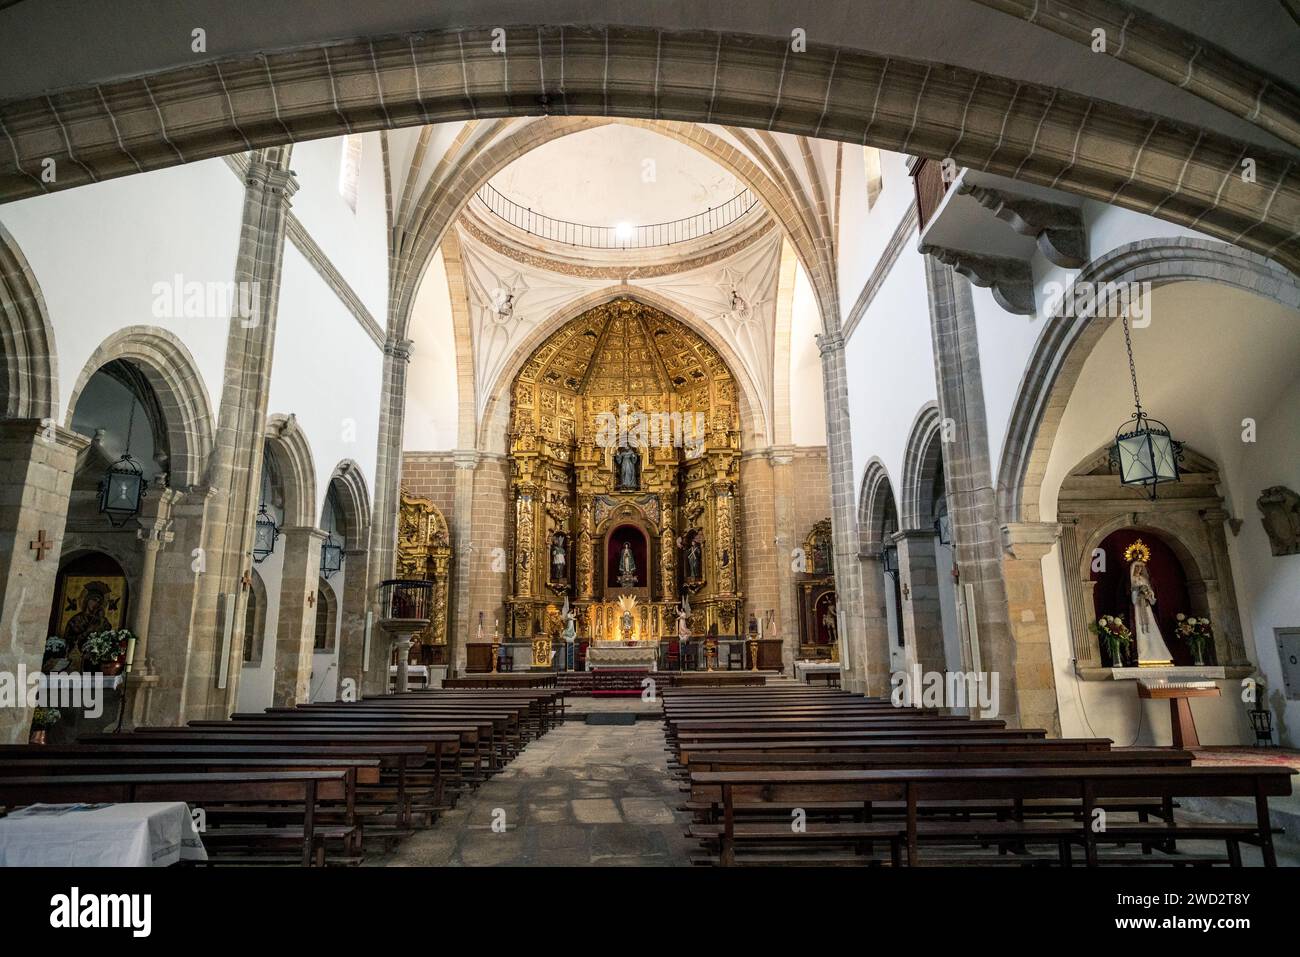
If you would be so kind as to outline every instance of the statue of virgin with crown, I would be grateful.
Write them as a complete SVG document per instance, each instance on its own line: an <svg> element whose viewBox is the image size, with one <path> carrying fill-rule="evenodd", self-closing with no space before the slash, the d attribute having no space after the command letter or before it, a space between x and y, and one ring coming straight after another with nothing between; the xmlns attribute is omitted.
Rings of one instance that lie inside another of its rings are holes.
<svg viewBox="0 0 1300 957"><path fill-rule="evenodd" d="M1148 667L1170 666L1173 662L1171 654L1161 634L1154 611L1156 596L1151 581L1147 563L1150 559L1150 548L1138 538L1126 549L1124 557L1130 564L1129 573L1133 628L1139 666Z"/></svg>

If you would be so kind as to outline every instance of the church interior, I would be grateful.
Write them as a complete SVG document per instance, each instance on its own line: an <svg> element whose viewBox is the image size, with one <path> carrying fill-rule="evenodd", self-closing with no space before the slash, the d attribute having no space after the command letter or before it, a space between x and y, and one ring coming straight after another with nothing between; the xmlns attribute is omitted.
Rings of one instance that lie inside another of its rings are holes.
<svg viewBox="0 0 1300 957"><path fill-rule="evenodd" d="M276 3L277 11L190 0L161 12L114 1L78 12L76 30L115 41L66 56L72 26L44 4L0 2L0 826L0 865L220 866L761 865L1095 867L1300 865L1300 43L1293 2L898 0L818 4L552 4Z"/></svg>

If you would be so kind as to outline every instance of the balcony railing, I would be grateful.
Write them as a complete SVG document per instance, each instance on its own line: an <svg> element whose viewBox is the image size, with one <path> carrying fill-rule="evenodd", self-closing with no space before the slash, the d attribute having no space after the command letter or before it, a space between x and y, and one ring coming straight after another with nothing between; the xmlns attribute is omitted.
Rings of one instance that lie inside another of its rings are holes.
<svg viewBox="0 0 1300 957"><path fill-rule="evenodd" d="M385 580L379 585L378 598L384 619L390 621L426 621L431 618L433 606L433 582L426 580L398 580Z"/></svg>
<svg viewBox="0 0 1300 957"><path fill-rule="evenodd" d="M485 183L476 194L478 200L492 213L512 226L534 236L560 244L592 249L640 249L669 246L701 238L736 223L761 204L758 199L747 187L727 202L689 217L655 224L635 226L594 226L561 220L538 213L507 198L489 183Z"/></svg>

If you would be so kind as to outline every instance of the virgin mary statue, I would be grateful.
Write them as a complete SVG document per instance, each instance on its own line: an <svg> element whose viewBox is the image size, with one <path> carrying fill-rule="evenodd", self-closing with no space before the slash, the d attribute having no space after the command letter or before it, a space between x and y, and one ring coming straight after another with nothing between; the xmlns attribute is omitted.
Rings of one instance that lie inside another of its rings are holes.
<svg viewBox="0 0 1300 957"><path fill-rule="evenodd" d="M1172 656L1161 635L1153 609L1156 598L1151 582L1146 562L1140 558L1132 561L1130 568L1130 592L1133 614L1134 632L1139 666L1167 666L1172 664Z"/></svg>

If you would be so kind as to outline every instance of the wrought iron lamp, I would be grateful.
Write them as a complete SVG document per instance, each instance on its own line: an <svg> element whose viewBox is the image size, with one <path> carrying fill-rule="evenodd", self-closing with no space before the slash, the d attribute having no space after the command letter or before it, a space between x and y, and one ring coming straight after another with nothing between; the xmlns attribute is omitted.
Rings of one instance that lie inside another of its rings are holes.
<svg viewBox="0 0 1300 957"><path fill-rule="evenodd" d="M254 563L259 564L273 553L280 531L274 520L268 512L266 502L266 476L263 472L263 481L262 498L255 523L255 532L252 552Z"/></svg>
<svg viewBox="0 0 1300 957"><path fill-rule="evenodd" d="M132 456L130 450L133 432L136 401L133 393L125 450L121 458L107 469L99 484L99 511L107 516L113 527L120 528L131 518L139 513L145 492L145 481L142 467Z"/></svg>
<svg viewBox="0 0 1300 957"><path fill-rule="evenodd" d="M897 576L899 571L898 552L897 544L887 544L882 549L881 556L883 567L885 572L893 576Z"/></svg>
<svg viewBox="0 0 1300 957"><path fill-rule="evenodd" d="M1110 455L1112 465L1118 465L1122 484L1146 488L1152 501L1157 497L1156 486L1162 483L1180 480L1179 462L1183 453L1183 445L1172 437L1164 423L1150 417L1141 407L1127 313L1123 313L1122 319L1125 342L1133 390L1135 409L1134 415L1117 430Z"/></svg>
<svg viewBox="0 0 1300 957"><path fill-rule="evenodd" d="M935 530L941 544L947 546L953 543L951 519L945 499L940 499L939 512L934 524Z"/></svg>
<svg viewBox="0 0 1300 957"><path fill-rule="evenodd" d="M343 545L341 541L336 540L332 531L330 531L321 546L321 556L320 571L322 576L327 580L341 569L343 558Z"/></svg>

